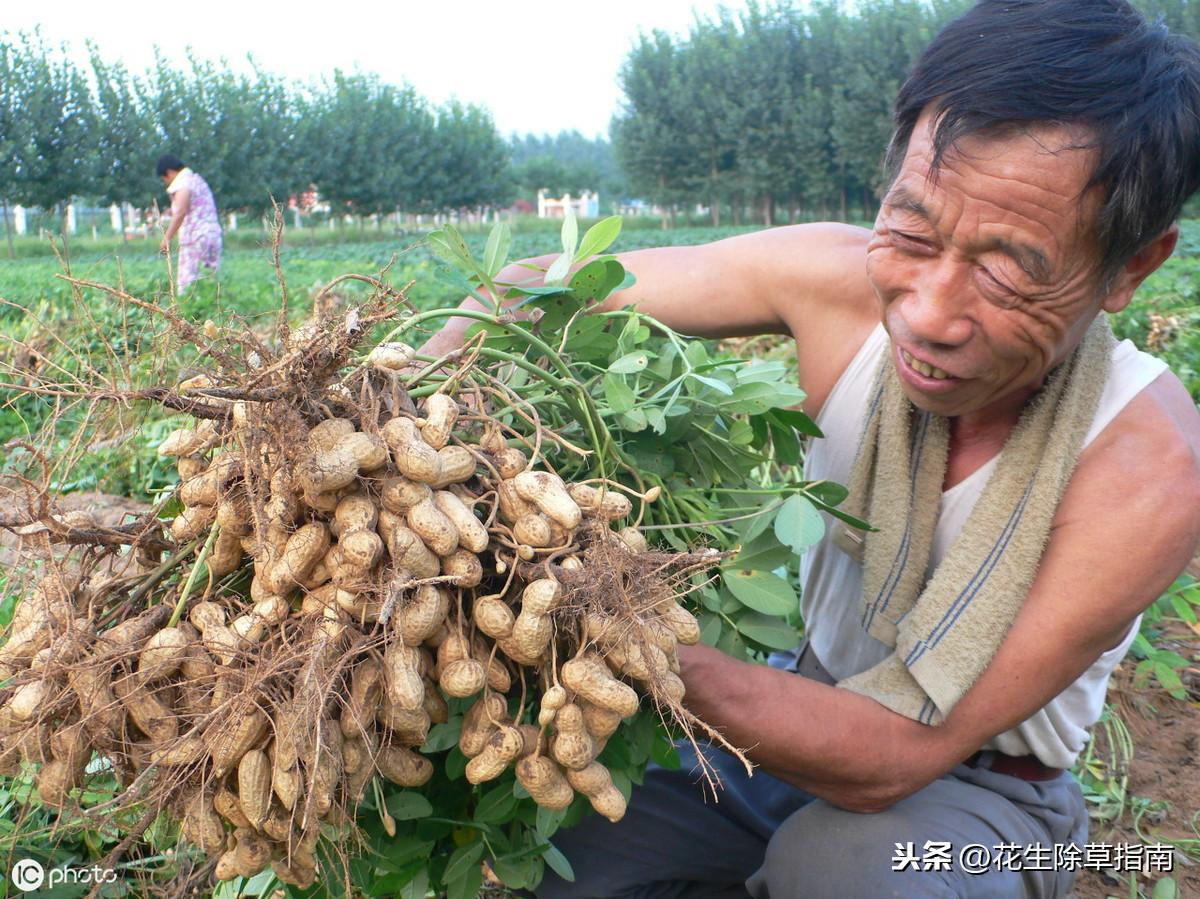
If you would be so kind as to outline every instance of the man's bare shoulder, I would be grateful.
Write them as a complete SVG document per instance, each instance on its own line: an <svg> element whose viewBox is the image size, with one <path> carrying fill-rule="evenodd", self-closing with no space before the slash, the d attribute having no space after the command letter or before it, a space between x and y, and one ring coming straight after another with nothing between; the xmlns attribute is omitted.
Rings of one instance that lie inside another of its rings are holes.
<svg viewBox="0 0 1200 899"><path fill-rule="evenodd" d="M1110 537L1131 539L1140 552L1148 553L1159 562L1164 577L1174 577L1194 555L1200 535L1200 412L1180 380L1168 370L1140 392L1097 437L1082 455L1055 522L1055 527L1089 525L1093 531L1108 524L1113 530Z"/></svg>

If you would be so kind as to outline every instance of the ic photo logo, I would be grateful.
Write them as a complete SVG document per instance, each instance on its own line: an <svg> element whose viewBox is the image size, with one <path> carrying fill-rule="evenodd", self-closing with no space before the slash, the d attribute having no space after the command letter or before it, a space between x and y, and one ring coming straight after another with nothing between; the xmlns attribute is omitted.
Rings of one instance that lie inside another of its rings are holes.
<svg viewBox="0 0 1200 899"><path fill-rule="evenodd" d="M29 892L39 889L44 883L46 874L45 870L39 862L33 859L24 859L15 863L11 872L11 880L22 892Z"/></svg>
<svg viewBox="0 0 1200 899"><path fill-rule="evenodd" d="M51 888L64 884L78 885L82 884L117 883L117 875L115 870L98 866L79 868L55 867L47 871L43 865L34 859L24 859L15 863L11 871L10 878L13 884L20 890L27 893L40 889L44 884Z"/></svg>

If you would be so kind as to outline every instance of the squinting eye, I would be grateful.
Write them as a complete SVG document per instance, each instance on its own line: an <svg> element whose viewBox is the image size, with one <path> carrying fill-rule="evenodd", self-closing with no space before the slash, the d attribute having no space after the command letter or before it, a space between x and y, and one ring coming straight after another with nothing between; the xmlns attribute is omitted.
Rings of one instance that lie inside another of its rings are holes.
<svg viewBox="0 0 1200 899"><path fill-rule="evenodd" d="M1016 305L1021 296L1000 281L986 269L981 267L977 269L978 274L982 281L985 288L995 303L1005 307Z"/></svg>
<svg viewBox="0 0 1200 899"><path fill-rule="evenodd" d="M901 243L915 248L928 249L930 245L928 241L914 235L893 231L892 234Z"/></svg>

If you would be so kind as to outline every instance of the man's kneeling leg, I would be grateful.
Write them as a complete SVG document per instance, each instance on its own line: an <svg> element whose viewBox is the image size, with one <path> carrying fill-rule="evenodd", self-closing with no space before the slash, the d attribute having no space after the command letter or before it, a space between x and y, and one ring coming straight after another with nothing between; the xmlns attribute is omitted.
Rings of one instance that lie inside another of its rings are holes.
<svg viewBox="0 0 1200 899"><path fill-rule="evenodd" d="M727 899L746 896L744 880L761 865L768 841L777 827L812 797L760 771L748 778L739 761L720 751L708 753L723 785L715 800L703 783L692 750L680 746L681 768L673 772L652 766L643 785L635 788L626 816L615 824L591 814L576 827L555 833L551 841L568 857L576 876L573 882L564 881L548 870L536 894L541 899L601 899L605 897L637 897L641 899Z"/></svg>
<svg viewBox="0 0 1200 899"><path fill-rule="evenodd" d="M763 866L747 883L755 899L833 899L872 897L1003 899L1050 899L1066 895L1074 878L1073 872L1052 866L1056 847L1073 843L1081 849L1087 837L1087 815L1080 789L1068 774L1046 782L1029 782L988 770L960 767L881 813L865 814L844 811L820 799L801 809L782 825L769 844ZM1034 865L1022 863L1021 850L1031 846L1049 870L1033 870ZM1000 864L1001 846L1018 846L1016 863ZM978 866L985 850L987 871L974 874L966 868ZM965 866L962 854L967 846L987 848L973 850Z"/></svg>

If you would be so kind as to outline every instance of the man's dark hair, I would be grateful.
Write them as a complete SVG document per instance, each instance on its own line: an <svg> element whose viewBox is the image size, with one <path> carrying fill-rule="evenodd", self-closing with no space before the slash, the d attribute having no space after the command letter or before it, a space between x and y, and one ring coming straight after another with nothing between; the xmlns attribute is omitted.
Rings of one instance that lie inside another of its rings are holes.
<svg viewBox="0 0 1200 899"><path fill-rule="evenodd" d="M894 131L884 164L890 180L896 177L921 111L929 104L938 116L934 137L934 172L955 142L968 135L995 135L1039 123L1085 125L1092 136L1085 145L1098 151L1098 162L1088 187L1099 186L1106 192L1096 231L1104 279L1113 276L1135 254L1174 223L1184 202L1200 185L1200 53L1195 44L1146 19L1124 0L981 0L972 9L946 26L922 54L899 92L894 109Z"/></svg>
<svg viewBox="0 0 1200 899"><path fill-rule="evenodd" d="M164 154L157 159L156 166L156 176L161 177L169 171L180 171L186 166L177 156L170 154Z"/></svg>

